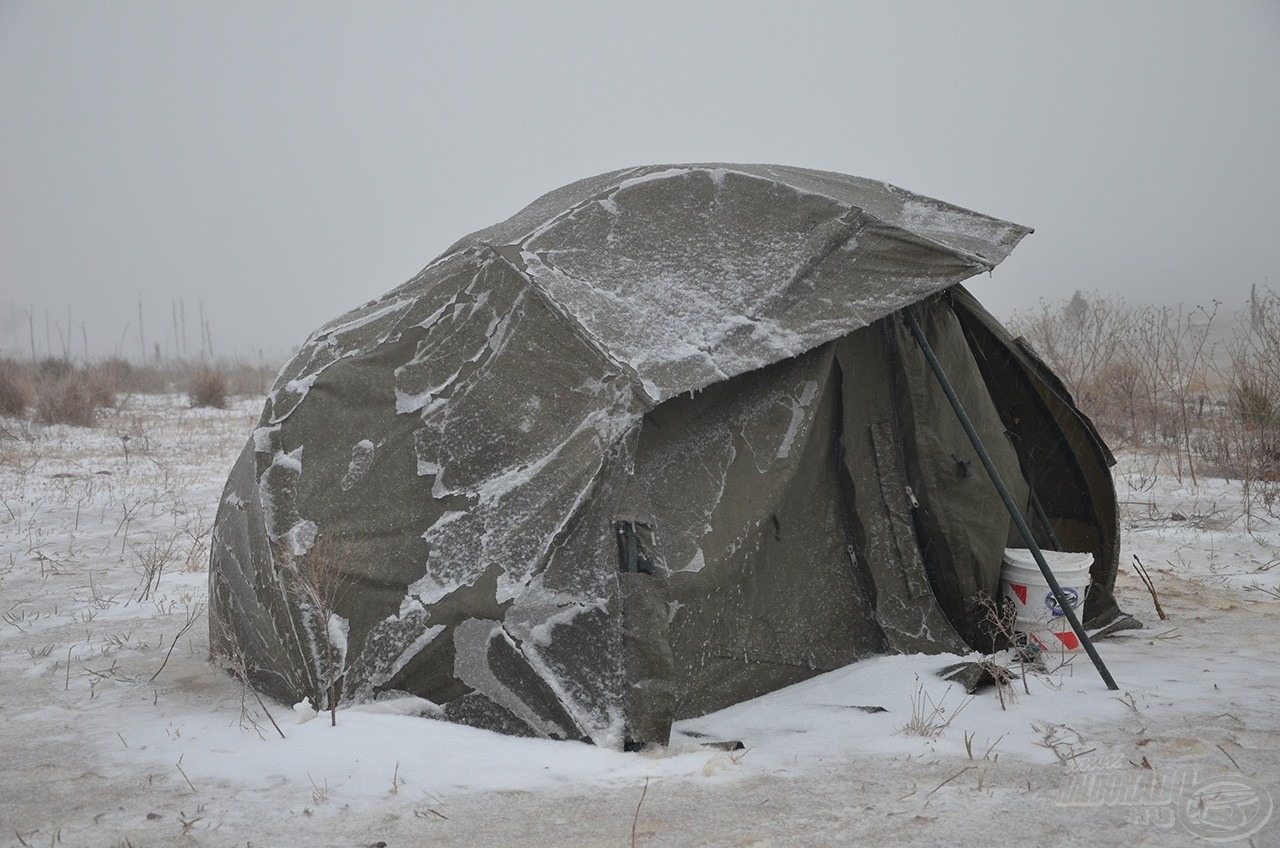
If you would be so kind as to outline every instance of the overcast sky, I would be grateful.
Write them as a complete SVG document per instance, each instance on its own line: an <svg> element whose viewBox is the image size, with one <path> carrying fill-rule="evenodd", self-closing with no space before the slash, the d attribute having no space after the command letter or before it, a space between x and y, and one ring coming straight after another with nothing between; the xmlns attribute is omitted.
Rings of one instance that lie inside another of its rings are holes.
<svg viewBox="0 0 1280 848"><path fill-rule="evenodd" d="M30 355L26 311L33 313L38 351L44 355L46 316L55 353L70 309L74 355L83 353L82 321L92 355L138 355L138 298L148 345L173 352L172 303L185 303L189 351L199 351L196 317L202 302L215 353L276 362L325 320L400 284L461 236L507 217L544 192L583 176L647 162L778 162L871 177L1037 228L992 276L972 281L972 290L999 316L1080 290L1121 293L1133 302L1222 300L1227 309L1243 306L1251 284L1280 286L1280 3L1274 2L838 2L427 3L217 2L0 2L0 354Z"/></svg>

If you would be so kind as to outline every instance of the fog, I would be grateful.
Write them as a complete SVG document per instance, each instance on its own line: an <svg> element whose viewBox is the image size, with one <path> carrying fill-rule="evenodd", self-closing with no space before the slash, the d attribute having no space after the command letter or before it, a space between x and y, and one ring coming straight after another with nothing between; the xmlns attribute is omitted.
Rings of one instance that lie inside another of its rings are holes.
<svg viewBox="0 0 1280 848"><path fill-rule="evenodd" d="M970 287L999 316L1080 290L1120 294L1131 301L1244 304L1251 285L1280 287L1280 5L1271 2L867 3L644 2L617 9L586 3L409 4L0 2L0 356L83 355L200 354L279 362L323 321L399 285L461 236L507 217L545 191L586 175L642 163L704 161L782 163L872 177L1036 228L1005 264Z"/></svg>

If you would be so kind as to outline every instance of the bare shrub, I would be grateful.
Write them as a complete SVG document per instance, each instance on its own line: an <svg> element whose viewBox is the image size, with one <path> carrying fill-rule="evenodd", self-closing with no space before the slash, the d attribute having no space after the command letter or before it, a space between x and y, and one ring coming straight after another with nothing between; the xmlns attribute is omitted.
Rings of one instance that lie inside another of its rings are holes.
<svg viewBox="0 0 1280 848"><path fill-rule="evenodd" d="M264 395L269 389L277 373L275 368L258 365L251 365L244 363L223 364L222 371L227 376L229 395L243 397L254 397Z"/></svg>
<svg viewBox="0 0 1280 848"><path fill-rule="evenodd" d="M96 424L101 395L91 379L82 372L73 371L60 378L46 378L37 385L35 395L35 408L37 419L46 424L65 424L82 427L92 427Z"/></svg>
<svg viewBox="0 0 1280 848"><path fill-rule="evenodd" d="M1030 694L1027 678L1027 652L1024 639L1020 639L1017 630L1017 609L1011 601L1002 595L994 598L983 591L976 598L977 605L982 609L984 616L980 626L993 643L993 652L980 663L995 682L1002 709L1007 709L1007 704L1015 700L1016 694L1012 686L1013 675L997 659L995 655L999 650L1012 649L1020 668L1020 674L1026 694Z"/></svg>
<svg viewBox="0 0 1280 848"><path fill-rule="evenodd" d="M1077 291L1069 302L1040 303L1038 310L1015 314L1009 321L1010 330L1025 339L1063 381L1080 408L1088 414L1108 441L1117 444L1131 444L1143 439L1143 424L1137 420L1136 410L1145 408L1150 387L1136 357L1135 309L1118 297L1085 296Z"/></svg>
<svg viewBox="0 0 1280 848"><path fill-rule="evenodd" d="M1104 376L1114 363L1131 363L1129 353L1132 347L1133 309L1121 298L1092 295L1088 299L1078 291L1069 302L1041 303L1036 311L1015 314L1008 324L1015 334L1023 336L1062 380L1082 407L1097 409L1096 397L1099 387L1105 384Z"/></svg>
<svg viewBox="0 0 1280 848"><path fill-rule="evenodd" d="M1199 306L1189 310L1179 307L1146 308L1139 322L1137 354L1150 382L1150 428L1161 436L1164 445L1171 448L1168 453L1176 479L1181 482L1185 473L1196 483L1193 439L1201 421L1207 399L1212 348L1209 339L1218 305L1215 301L1209 308Z"/></svg>
<svg viewBox="0 0 1280 848"><path fill-rule="evenodd" d="M0 415L15 416L22 415L31 404L33 391L31 373L29 368L12 360L1 360L0 365Z"/></svg>
<svg viewBox="0 0 1280 848"><path fill-rule="evenodd" d="M1195 441L1208 400L1213 348L1209 342L1218 304L1205 308L1131 306L1117 297L1085 296L1078 292L1068 303L1041 304L1037 311L1015 314L1008 324L1015 333L1023 336L1063 381L1082 410L1089 415L1106 440L1116 446L1138 446L1152 448L1180 481L1185 473L1195 480Z"/></svg>
<svg viewBox="0 0 1280 848"><path fill-rule="evenodd" d="M337 611L342 607L352 583L351 568L357 557L350 545L322 537L313 541L305 554L287 556L283 577L297 614L300 631L306 635L306 644L298 643L307 677L305 693L316 709L330 711L331 724L336 725L336 712L342 693L342 680L346 671L347 643L347 622Z"/></svg>
<svg viewBox="0 0 1280 848"><path fill-rule="evenodd" d="M135 370L133 365L126 360L118 357L112 357L95 364L92 369L95 377L118 393L127 393L136 391L133 382Z"/></svg>
<svg viewBox="0 0 1280 848"><path fill-rule="evenodd" d="M1280 296L1268 291L1260 298L1254 293L1247 316L1238 316L1232 327L1232 335L1226 346L1228 364L1218 376L1225 389L1225 400L1212 406L1199 443L1200 454L1217 472L1242 480L1246 519L1251 522L1257 510L1273 514L1280 499Z"/></svg>
<svg viewBox="0 0 1280 848"><path fill-rule="evenodd" d="M60 380L69 376L74 371L74 367L69 359L53 357L47 357L40 360L36 366L41 380Z"/></svg>
<svg viewBox="0 0 1280 848"><path fill-rule="evenodd" d="M227 408L229 389L227 377L220 371L212 368L202 367L191 374L188 385L188 390L191 406L223 409Z"/></svg>

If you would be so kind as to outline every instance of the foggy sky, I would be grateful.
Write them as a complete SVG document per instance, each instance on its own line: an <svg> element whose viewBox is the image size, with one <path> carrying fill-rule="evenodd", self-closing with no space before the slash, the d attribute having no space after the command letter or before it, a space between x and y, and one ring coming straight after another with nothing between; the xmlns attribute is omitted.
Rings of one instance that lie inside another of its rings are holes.
<svg viewBox="0 0 1280 848"><path fill-rule="evenodd" d="M38 352L45 355L46 315L55 354L71 309L71 353L82 355L82 321L92 355L139 356L138 301L148 344L174 353L173 303L185 304L188 351L199 352L196 313L202 303L216 354L278 363L318 325L406 280L461 236L508 217L540 194L583 176L636 164L703 161L780 163L868 176L1037 228L993 275L971 281L971 289L999 316L1080 290L1121 293L1131 301L1244 304L1250 285L1280 287L1280 9L1275 2L914 3L828 2L442 3L0 2L0 355L30 356L27 311L34 319Z"/></svg>

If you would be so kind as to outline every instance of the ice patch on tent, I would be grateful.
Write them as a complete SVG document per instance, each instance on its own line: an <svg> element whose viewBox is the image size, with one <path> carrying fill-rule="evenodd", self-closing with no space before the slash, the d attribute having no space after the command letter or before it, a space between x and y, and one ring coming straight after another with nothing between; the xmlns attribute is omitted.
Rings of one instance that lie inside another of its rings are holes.
<svg viewBox="0 0 1280 848"><path fill-rule="evenodd" d="M818 394L818 385L816 381L804 381L799 396L795 398L792 407L792 416L776 453L776 458L783 459L789 457L792 448L806 418L806 411Z"/></svg>
<svg viewBox="0 0 1280 848"><path fill-rule="evenodd" d="M353 699L362 700L370 698L393 681L408 664L447 630L445 625L428 625L429 612L416 597L406 596L398 613L388 617L377 624L367 637L365 647L353 660L349 671L347 685Z"/></svg>
<svg viewBox="0 0 1280 848"><path fill-rule="evenodd" d="M296 500L297 487L302 468L302 446L290 451L276 450L271 463L259 476L259 490L265 528L269 539L288 544L291 549L295 543L290 537L291 532L302 521L297 511Z"/></svg>
<svg viewBox="0 0 1280 848"><path fill-rule="evenodd" d="M344 491L348 491L366 475L373 461L376 446L368 439L364 439L353 446L347 471L340 484L340 488Z"/></svg>
<svg viewBox="0 0 1280 848"><path fill-rule="evenodd" d="M318 532L318 528L315 522L303 519L298 521L291 526L285 537L285 541L290 552L295 556L305 556L311 549L316 539Z"/></svg>

